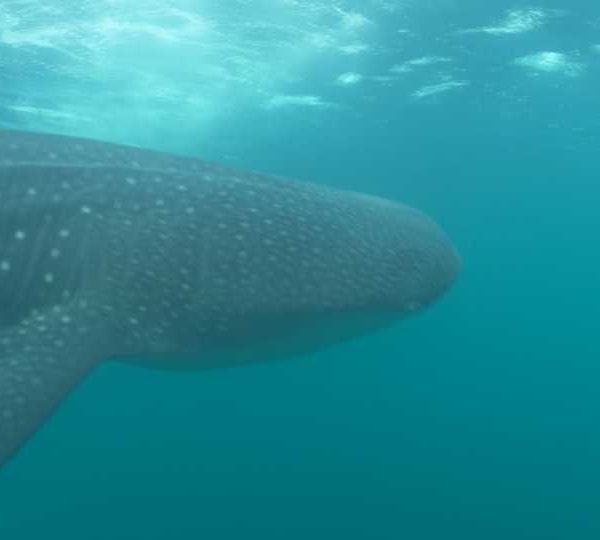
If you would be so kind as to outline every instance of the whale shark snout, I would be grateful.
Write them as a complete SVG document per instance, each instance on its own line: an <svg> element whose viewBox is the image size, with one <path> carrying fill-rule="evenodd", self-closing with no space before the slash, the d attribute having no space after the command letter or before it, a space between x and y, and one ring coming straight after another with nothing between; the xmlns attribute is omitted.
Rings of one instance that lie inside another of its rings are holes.
<svg viewBox="0 0 600 540"><path fill-rule="evenodd" d="M308 271L296 273L295 286L302 286L316 294L315 302L323 301L316 309L323 311L332 310L370 312L382 312L400 317L426 307L443 295L455 281L460 271L461 261L456 248L442 229L429 217L421 211L400 203L360 193L322 189L318 199L309 203L305 202L307 208L313 207L313 221L319 223L318 233L308 238L309 245L300 260ZM302 223L294 223L291 228L300 231L305 229Z"/></svg>
<svg viewBox="0 0 600 540"><path fill-rule="evenodd" d="M455 282L460 272L462 264L458 251L447 235L431 218L418 210L396 203L390 203L394 206L391 212L389 230L386 241L390 243L394 261L395 269L388 277L390 284L386 299L383 303L388 305L389 309L395 310L401 313L416 311L429 305L441 297Z"/></svg>

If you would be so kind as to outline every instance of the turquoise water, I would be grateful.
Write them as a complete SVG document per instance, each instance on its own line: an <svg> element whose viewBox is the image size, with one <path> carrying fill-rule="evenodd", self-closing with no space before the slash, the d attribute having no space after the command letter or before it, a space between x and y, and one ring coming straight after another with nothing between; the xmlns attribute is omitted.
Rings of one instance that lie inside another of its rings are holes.
<svg viewBox="0 0 600 540"><path fill-rule="evenodd" d="M541 7L504 2L315 2L175 2L96 2L56 2L12 2L0 5L0 125L82 135L188 153L241 166L395 198L424 209L443 225L460 249L465 267L457 285L439 304L391 330L286 363L193 374L174 374L106 364L76 391L47 426L0 475L0 538L14 540L57 538L67 540L284 538L407 539L597 539L600 534L598 388L600 379L597 338L600 279L598 272L598 105L600 10L593 1L543 2Z"/></svg>

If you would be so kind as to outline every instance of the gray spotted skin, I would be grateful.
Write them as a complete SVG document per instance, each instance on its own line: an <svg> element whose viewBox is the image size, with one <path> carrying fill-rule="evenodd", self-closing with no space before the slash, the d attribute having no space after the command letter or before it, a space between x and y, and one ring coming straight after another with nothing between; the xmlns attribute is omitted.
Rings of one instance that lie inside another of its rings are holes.
<svg viewBox="0 0 600 540"><path fill-rule="evenodd" d="M449 287L458 273L460 262L452 244L433 222L414 209L378 198L236 170L190 158L76 138L0 130L0 467L39 427L74 386L102 360L117 358L150 366L199 369L281 358L310 351L375 329L431 303Z"/></svg>

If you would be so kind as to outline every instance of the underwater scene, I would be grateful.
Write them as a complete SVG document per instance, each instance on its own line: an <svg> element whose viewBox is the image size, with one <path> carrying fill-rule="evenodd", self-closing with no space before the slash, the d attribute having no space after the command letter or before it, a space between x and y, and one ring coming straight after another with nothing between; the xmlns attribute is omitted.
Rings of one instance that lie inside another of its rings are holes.
<svg viewBox="0 0 600 540"><path fill-rule="evenodd" d="M0 538L4 540L322 539L367 540L590 540L600 538L600 347L597 343L600 317L600 162L600 4L591 0L493 1L455 0L0 0Z"/></svg>

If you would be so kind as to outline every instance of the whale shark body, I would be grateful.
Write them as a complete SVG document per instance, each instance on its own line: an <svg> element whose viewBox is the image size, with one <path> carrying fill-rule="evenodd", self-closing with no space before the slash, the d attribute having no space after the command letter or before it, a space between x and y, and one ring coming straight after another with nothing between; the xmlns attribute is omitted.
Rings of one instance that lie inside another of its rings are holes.
<svg viewBox="0 0 600 540"><path fill-rule="evenodd" d="M375 197L228 168L192 158L78 138L13 131L0 131L0 467L34 434L68 393L102 361L117 359L168 369L201 369L281 358L305 353L379 328L436 300L456 278L460 263L455 249L438 226L416 209Z"/></svg>

